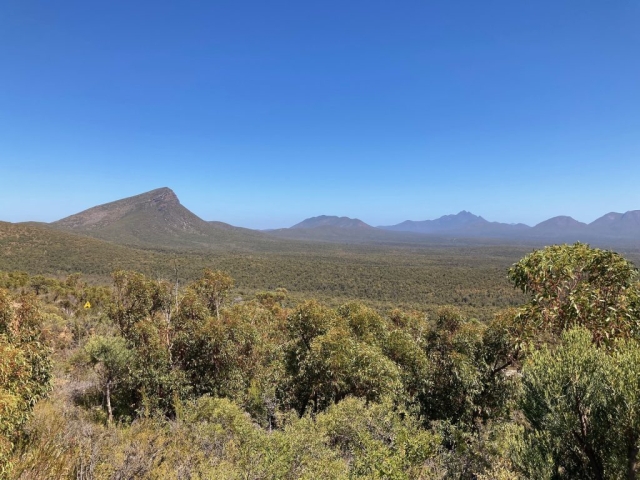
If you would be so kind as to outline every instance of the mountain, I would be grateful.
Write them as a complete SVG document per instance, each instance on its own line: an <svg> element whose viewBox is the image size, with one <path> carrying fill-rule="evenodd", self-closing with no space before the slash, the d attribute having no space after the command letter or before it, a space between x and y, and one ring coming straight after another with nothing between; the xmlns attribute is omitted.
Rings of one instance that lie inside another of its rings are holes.
<svg viewBox="0 0 640 480"><path fill-rule="evenodd" d="M589 230L593 232L605 235L632 236L640 237L640 210L629 211L623 214L621 213L611 212L597 219L588 225Z"/></svg>
<svg viewBox="0 0 640 480"><path fill-rule="evenodd" d="M608 231L615 225L619 223L621 218L623 214L615 212L610 212L597 219L589 224L589 227L594 230L601 231Z"/></svg>
<svg viewBox="0 0 640 480"><path fill-rule="evenodd" d="M421 233L440 233L463 229L473 225L479 225L489 223L481 217L466 211L462 211L455 215L446 215L434 220L414 221L408 220L396 225L378 227L386 230L399 231L405 231Z"/></svg>
<svg viewBox="0 0 640 480"><path fill-rule="evenodd" d="M306 219L289 228L296 229L319 228L323 227L342 228L350 228L369 229L374 228L358 219L354 219L347 217L329 216L323 215L321 216L313 217Z"/></svg>
<svg viewBox="0 0 640 480"><path fill-rule="evenodd" d="M587 224L578 221L569 216L556 216L540 223L534 226L532 230L536 232L540 232L558 234L569 232L574 232L585 231L587 227Z"/></svg>
<svg viewBox="0 0 640 480"><path fill-rule="evenodd" d="M292 241L319 241L336 243L405 244L487 243L508 242L536 244L583 241L603 246L616 245L635 247L640 243L640 209L623 213L610 212L588 225L567 216L556 216L532 227L522 224L510 224L488 221L482 217L464 210L456 214L443 216L433 220L407 221L391 226L373 227L358 219L325 215L309 218L288 228L262 232L233 226L219 221L205 221L184 207L171 189L165 187L138 195L97 206L49 224L49 228L95 238L126 246L157 250L188 250L214 252L283 252L301 248L300 244Z"/></svg>
<svg viewBox="0 0 640 480"><path fill-rule="evenodd" d="M347 217L329 216L323 215L306 219L292 227L266 231L268 235L283 239L351 244L404 245L448 245L452 243L469 243L464 241L465 234L460 238L452 238L447 228L432 228L428 235L417 229L394 230L381 227L373 227L360 220ZM443 217L442 224L456 223L455 215L449 215L447 219ZM480 218L466 212L460 212L476 218ZM478 243L475 238L469 241L474 244ZM480 235L466 235L466 237L477 237ZM490 226L492 223L481 220ZM494 240L487 243L495 243Z"/></svg>
<svg viewBox="0 0 640 480"><path fill-rule="evenodd" d="M387 240L386 233L375 228L358 219L343 217L322 215L305 219L289 228L285 228L268 231L268 235L282 239L286 239L304 241L316 241L336 243L349 243L353 244L378 242Z"/></svg>
<svg viewBox="0 0 640 480"><path fill-rule="evenodd" d="M588 233L587 224L574 219L565 215L560 215L539 223L530 230L533 235L560 235L584 233Z"/></svg>
<svg viewBox="0 0 640 480"><path fill-rule="evenodd" d="M52 223L53 227L65 231L82 234L120 244L147 248L194 249L252 249L259 248L261 243L273 241L259 232L240 228L219 222L206 222L183 206L174 192L168 188L160 188L145 193L90 208Z"/></svg>
<svg viewBox="0 0 640 480"><path fill-rule="evenodd" d="M462 211L454 215L446 215L434 220L416 221L412 221L408 220L397 225L377 227L386 230L395 231L412 232L426 234L431 234L468 237L508 237L527 230L531 228L523 224L508 224L496 222L489 222L482 217L473 214L467 211Z"/></svg>
<svg viewBox="0 0 640 480"><path fill-rule="evenodd" d="M558 216L544 221L533 227L520 223L516 224L509 224L497 222L490 222L465 210L455 215L446 215L434 220L416 221L406 221L396 225L377 227L389 231L419 233L425 235L447 236L456 238L499 239L511 241L541 243L583 241L605 246L610 245L619 245L634 246L640 244L640 209L622 214L613 212L603 216L590 224L580 222L568 216Z"/></svg>
<svg viewBox="0 0 640 480"><path fill-rule="evenodd" d="M179 230L191 233L200 233L207 223L181 205L177 196L171 189L164 187L134 196L93 207L76 214L64 218L52 223L58 227L68 230L87 231L100 231L109 229L124 222L144 218L156 223L164 229L173 230Z"/></svg>

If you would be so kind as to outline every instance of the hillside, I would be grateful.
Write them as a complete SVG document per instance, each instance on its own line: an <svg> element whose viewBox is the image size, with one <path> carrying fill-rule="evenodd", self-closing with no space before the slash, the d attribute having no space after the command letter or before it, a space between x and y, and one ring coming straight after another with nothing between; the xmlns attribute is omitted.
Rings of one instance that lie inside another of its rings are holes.
<svg viewBox="0 0 640 480"><path fill-rule="evenodd" d="M168 188L160 188L149 192L94 207L54 222L50 225L58 229L90 236L119 244L140 247L162 249L233 250L260 250L268 247L272 240L259 232L235 227L221 222L206 222L183 206L174 192Z"/></svg>
<svg viewBox="0 0 640 480"><path fill-rule="evenodd" d="M466 210L432 220L414 221L408 220L395 225L374 227L356 218L323 215L305 219L291 227L263 232L234 226L218 221L205 221L184 207L171 189L165 187L131 197L90 208L52 223L54 228L134 247L161 250L181 250L219 252L263 252L296 250L301 247L290 242L324 242L350 244L430 245L455 243L484 244L510 243L539 245L551 243L582 241L605 247L609 246L637 248L640 235L640 209L623 213L611 212L587 225L568 216L557 216L531 227L521 223L513 224L489 221Z"/></svg>
<svg viewBox="0 0 640 480"><path fill-rule="evenodd" d="M468 212L462 212L457 215L449 215L433 221L415 222L407 221L397 226L387 227L373 227L358 219L326 215L308 218L288 228L267 231L269 235L283 239L350 244L370 244L396 246L417 246L478 245L482 244L494 245L505 241L506 235L494 235L505 225L487 221Z"/></svg>
<svg viewBox="0 0 640 480"><path fill-rule="evenodd" d="M84 236L58 230L43 224L28 223L18 224L0 222L0 270L23 270L33 273L65 274L77 271L92 275L105 276L118 269L134 269L149 273L156 272L164 265L168 273L170 265L169 258L159 253L131 248Z"/></svg>
<svg viewBox="0 0 640 480"><path fill-rule="evenodd" d="M344 217L322 215L305 219L289 228L271 230L267 232L270 236L290 240L320 242L362 244L384 242L392 240L383 232L373 227L358 219Z"/></svg>

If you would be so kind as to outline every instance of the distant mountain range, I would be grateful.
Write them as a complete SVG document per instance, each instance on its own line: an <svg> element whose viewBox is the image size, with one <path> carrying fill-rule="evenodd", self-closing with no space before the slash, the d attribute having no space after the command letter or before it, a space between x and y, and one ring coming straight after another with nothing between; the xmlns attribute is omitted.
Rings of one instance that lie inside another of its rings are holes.
<svg viewBox="0 0 640 480"><path fill-rule="evenodd" d="M615 245L640 246L640 209L623 213L609 213L589 224L578 221L568 216L557 216L542 222L532 227L522 223L512 224L489 221L468 211L462 211L457 214L448 215L432 220L415 221L407 220L396 225L373 227L360 220L346 217L329 216L311 217L287 229L281 229L269 233L280 237L311 240L358 242L357 240L383 242L410 242L423 243L427 237L476 240L513 241L520 243L530 242L534 244L583 241L603 245Z"/></svg>
<svg viewBox="0 0 640 480"><path fill-rule="evenodd" d="M463 242L472 243L482 242L486 243L515 242L535 245L553 243L582 241L600 245L640 247L640 209L623 213L608 213L588 225L567 216L554 217L531 227L524 224L509 224L489 221L478 215L465 211L431 220L415 221L407 220L396 225L375 227L357 219L326 215L309 218L288 228L266 231L260 231L236 227L219 221L205 221L183 206L174 192L168 188L160 188L142 194L93 207L49 224L25 223L21 225L30 225L32 236L41 227L132 247L159 250L254 251L286 250L292 246L287 241L317 241L338 243L417 244Z"/></svg>
<svg viewBox="0 0 640 480"><path fill-rule="evenodd" d="M588 224L576 220L568 216L557 216L530 227L524 224L510 224L495 222L490 222L481 217L466 211L462 211L456 215L447 215L434 220L416 221L406 221L396 225L379 227L385 230L415 232L425 234L432 234L456 236L510 238L540 238L577 240L608 239L622 239L629 240L640 239L640 209L623 213L609 213Z"/></svg>

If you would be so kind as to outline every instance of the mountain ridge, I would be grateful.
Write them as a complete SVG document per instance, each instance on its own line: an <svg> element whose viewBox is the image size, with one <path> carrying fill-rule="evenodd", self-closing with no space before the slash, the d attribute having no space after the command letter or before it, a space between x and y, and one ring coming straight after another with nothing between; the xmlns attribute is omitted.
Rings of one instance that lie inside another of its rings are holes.
<svg viewBox="0 0 640 480"><path fill-rule="evenodd" d="M450 239L456 242L467 240L473 242L501 242L539 244L584 242L605 247L611 246L634 247L640 245L640 210L630 211L623 214L613 213L607 214L588 224L576 220L569 216L560 215L541 222L532 227L522 223L510 224L486 220L480 216L464 210L457 214L445 215L434 220L416 221L408 220L395 225L372 227L366 230L344 224L340 227L323 225L312 228L300 228L316 223L316 219L328 218L335 219L348 219L348 217L312 217L301 222L288 229L273 230L267 233L283 238L352 243L423 243L431 241Z"/></svg>
<svg viewBox="0 0 640 480"><path fill-rule="evenodd" d="M583 235L586 240L599 237L616 237L631 238L635 235L640 235L640 210L634 210L628 211L623 214L614 212L608 213L588 224L574 219L570 216L560 215L541 222L532 227L522 223L512 224L497 222L490 222L481 217L464 210L455 215L445 215L434 220L416 221L408 220L395 225L377 227L386 230L414 232L426 234L438 234L499 237L511 237L515 238L547 236L553 238Z"/></svg>
<svg viewBox="0 0 640 480"><path fill-rule="evenodd" d="M174 191L166 186L137 195L95 206L48 224L53 228L129 246L157 249L200 249L211 250L230 249L250 250L263 247L272 248L275 242L286 240L315 240L332 242L363 243L424 243L427 236L458 239L488 239L521 242L531 240L538 242L598 241L636 243L640 237L640 210L631 210L624 213L610 212L587 224L564 215L553 217L532 227L521 223L512 224L490 221L467 210L430 220L415 221L407 220L395 225L374 227L357 218L323 215L308 218L288 228L265 231L260 231L233 226L219 221L205 221L182 205Z"/></svg>
<svg viewBox="0 0 640 480"><path fill-rule="evenodd" d="M407 220L396 225L377 227L385 230L404 231L411 231L419 233L437 233L441 231L464 228L475 225L489 224L486 220L480 216L475 215L470 212L464 210L456 214L444 215L436 219L419 221L415 221Z"/></svg>

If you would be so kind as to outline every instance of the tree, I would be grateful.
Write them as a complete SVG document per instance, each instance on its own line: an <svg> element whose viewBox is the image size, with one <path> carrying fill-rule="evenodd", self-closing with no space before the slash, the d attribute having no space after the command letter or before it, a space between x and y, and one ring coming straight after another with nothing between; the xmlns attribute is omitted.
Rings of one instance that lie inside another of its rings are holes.
<svg viewBox="0 0 640 480"><path fill-rule="evenodd" d="M130 365L132 361L134 353L127 348L127 344L125 339L121 337L114 337L94 336L89 340L85 346L85 352L88 354L90 362L98 372L105 400L108 416L108 422L112 424L113 418L113 414L111 396L114 388L125 379L129 372Z"/></svg>
<svg viewBox="0 0 640 480"><path fill-rule="evenodd" d="M587 244L577 243L573 245L554 245L531 253L514 265L509 271L509 276L516 286L531 296L529 301L517 314L519 321L534 324L534 329L555 335L574 326L584 326L590 330L596 343L609 342L618 337L638 337L640 333L640 304L638 297L637 271L633 264L615 252L591 248Z"/></svg>
<svg viewBox="0 0 640 480"><path fill-rule="evenodd" d="M258 361L258 350L261 340L257 326L253 321L254 317L266 312L262 307L257 307L257 311L248 306L239 306L225 313L222 319L215 317L202 303L199 297L191 291L183 297L180 307L180 312L176 317L176 333L173 346L174 366L182 370L190 386L192 396L205 394L234 397L244 390L251 380Z"/></svg>
<svg viewBox="0 0 640 480"><path fill-rule="evenodd" d="M234 284L233 280L227 273L205 269L202 278L195 282L192 287L199 295L203 297L207 306L211 312L215 314L218 319L220 318L220 309L226 297Z"/></svg>
<svg viewBox="0 0 640 480"><path fill-rule="evenodd" d="M528 423L515 452L516 463L527 478L551 479L555 478L603 480L607 478L637 479L639 467L638 456L640 442L640 345L634 340L617 341L613 350L600 348L592 342L592 334L583 327L564 332L557 350L548 345L531 354L523 369L522 381L524 389L521 401L522 411Z"/></svg>
<svg viewBox="0 0 640 480"><path fill-rule="evenodd" d="M113 301L109 308L108 315L119 328L122 336L135 343L135 327L137 323L154 314L154 295L155 289L153 283L140 273L124 271L117 271L112 274L114 286Z"/></svg>
<svg viewBox="0 0 640 480"><path fill-rule="evenodd" d="M394 362L386 356L381 345L386 337L386 327L382 318L366 307L356 304L343 305L336 312L311 301L301 305L287 317L287 327L290 340L285 348L285 369L287 376L285 390L288 396L285 400L302 416L309 406L316 413L350 395L373 401L385 395L397 393L401 386L400 370ZM375 325L371 332L365 332L367 325Z"/></svg>
<svg viewBox="0 0 640 480"><path fill-rule="evenodd" d="M42 293L47 293L50 282L51 281L42 275L36 275L30 279L30 284L34 291L36 295L40 295Z"/></svg>
<svg viewBox="0 0 640 480"><path fill-rule="evenodd" d="M134 272L118 271L113 273L114 285L113 301L109 307L108 315L119 328L121 334L135 354L131 363L132 391L128 392L134 397L133 404L138 407L145 398L149 407L169 414L173 414L173 402L175 395L180 396L185 385L182 373L173 366L172 347L175 330L172 320L174 314L173 307L172 286L167 282L149 280L144 275Z"/></svg>
<svg viewBox="0 0 640 480"><path fill-rule="evenodd" d="M465 321L455 308L445 307L439 310L433 329L425 334L423 343L428 362L422 390L417 396L422 414L426 420L445 420L466 428L475 428L477 422L501 417L508 412L508 404L514 393L513 383L509 377L505 376L503 370L511 364L511 357L507 354L510 344L504 331L495 327L497 319L488 327L476 321Z"/></svg>
<svg viewBox="0 0 640 480"><path fill-rule="evenodd" d="M21 435L21 428L28 418L36 402L45 396L50 389L51 371L50 352L41 339L41 323L42 319L35 296L26 294L15 297L11 295L4 289L0 289L0 477L11 468L8 458L16 441Z"/></svg>

